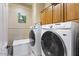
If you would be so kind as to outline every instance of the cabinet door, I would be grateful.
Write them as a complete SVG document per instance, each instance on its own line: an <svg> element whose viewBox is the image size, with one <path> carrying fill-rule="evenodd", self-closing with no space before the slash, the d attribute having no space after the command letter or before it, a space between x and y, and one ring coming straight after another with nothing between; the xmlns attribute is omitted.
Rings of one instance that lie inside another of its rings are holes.
<svg viewBox="0 0 79 59"><path fill-rule="evenodd" d="M64 7L65 13L64 11L65 17L65 21L68 21L76 19L76 4L74 3L68 3L66 4L65 2Z"/></svg>
<svg viewBox="0 0 79 59"><path fill-rule="evenodd" d="M43 12L42 10L40 17L41 15L41 22L40 20L41 24L42 25L46 24L46 20L45 16L46 18L45 13L45 9Z"/></svg>
<svg viewBox="0 0 79 59"><path fill-rule="evenodd" d="M58 4L55 6L53 6L53 23L62 22L63 20L63 4Z"/></svg>
<svg viewBox="0 0 79 59"><path fill-rule="evenodd" d="M76 3L76 19L79 19L79 3Z"/></svg>
<svg viewBox="0 0 79 59"><path fill-rule="evenodd" d="M46 10L46 14L44 15L46 15L45 19L46 17L46 24L51 24L52 22L52 5L50 6L47 8L46 8L45 12Z"/></svg>

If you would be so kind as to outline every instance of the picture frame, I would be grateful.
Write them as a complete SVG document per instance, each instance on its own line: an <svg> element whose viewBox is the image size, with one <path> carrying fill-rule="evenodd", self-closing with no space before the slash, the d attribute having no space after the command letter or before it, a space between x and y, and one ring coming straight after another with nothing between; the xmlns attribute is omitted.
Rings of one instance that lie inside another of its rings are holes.
<svg viewBox="0 0 79 59"><path fill-rule="evenodd" d="M18 23L26 23L26 15L23 15L23 14L19 12L18 15Z"/></svg>

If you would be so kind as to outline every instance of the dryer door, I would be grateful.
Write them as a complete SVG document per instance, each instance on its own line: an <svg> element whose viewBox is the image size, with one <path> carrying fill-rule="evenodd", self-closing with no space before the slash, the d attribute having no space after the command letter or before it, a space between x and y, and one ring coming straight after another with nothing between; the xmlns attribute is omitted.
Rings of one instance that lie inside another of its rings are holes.
<svg viewBox="0 0 79 59"><path fill-rule="evenodd" d="M61 40L59 36L54 33L50 31L46 31L42 36L41 41L42 49L45 55L48 56L64 56L65 50L65 49Z"/></svg>
<svg viewBox="0 0 79 59"><path fill-rule="evenodd" d="M35 44L35 34L33 30L31 30L29 34L30 42L31 46L34 46Z"/></svg>

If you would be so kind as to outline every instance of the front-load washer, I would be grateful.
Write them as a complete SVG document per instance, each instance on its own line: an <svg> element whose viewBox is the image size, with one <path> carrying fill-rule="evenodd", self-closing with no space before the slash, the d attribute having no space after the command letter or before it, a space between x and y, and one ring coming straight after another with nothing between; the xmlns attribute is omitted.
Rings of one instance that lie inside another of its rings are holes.
<svg viewBox="0 0 79 59"><path fill-rule="evenodd" d="M59 23L53 24L49 26L45 25L42 26L41 41L41 46L42 56L78 56L79 54L79 23L73 22L65 22L63 23Z"/></svg>
<svg viewBox="0 0 79 59"><path fill-rule="evenodd" d="M31 50L31 55L34 56L41 56L41 27L38 23L38 25L36 25L32 27L31 28L30 32L29 33L30 44Z"/></svg>

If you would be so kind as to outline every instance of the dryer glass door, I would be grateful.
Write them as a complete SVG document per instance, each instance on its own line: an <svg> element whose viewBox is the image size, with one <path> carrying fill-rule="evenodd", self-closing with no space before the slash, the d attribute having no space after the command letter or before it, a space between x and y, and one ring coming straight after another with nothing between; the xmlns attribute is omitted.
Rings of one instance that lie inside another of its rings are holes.
<svg viewBox="0 0 79 59"><path fill-rule="evenodd" d="M63 44L61 40L58 35L57 35L54 33L50 31L45 32L42 36L41 41L42 49L45 55L48 56L64 56L64 49Z"/></svg>
<svg viewBox="0 0 79 59"><path fill-rule="evenodd" d="M31 30L29 34L30 42L31 46L34 46L35 44L35 34L33 30Z"/></svg>

